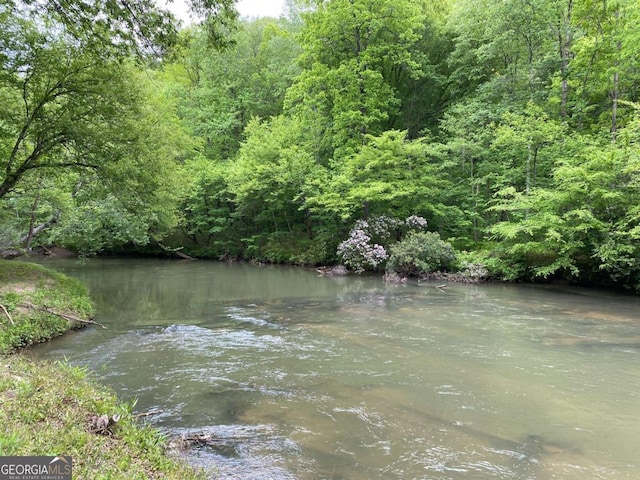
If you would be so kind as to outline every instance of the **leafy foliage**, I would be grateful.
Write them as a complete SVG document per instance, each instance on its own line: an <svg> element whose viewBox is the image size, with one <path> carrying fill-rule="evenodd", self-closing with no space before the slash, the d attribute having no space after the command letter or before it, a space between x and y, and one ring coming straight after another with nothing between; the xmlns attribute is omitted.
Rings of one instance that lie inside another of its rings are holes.
<svg viewBox="0 0 640 480"><path fill-rule="evenodd" d="M428 222L422 217L413 215L402 221L396 218L380 215L357 221L351 230L348 238L339 244L337 252L342 261L349 266L357 273L361 273L367 270L377 271L386 263L389 256L387 249L397 241L406 232L412 233L425 229Z"/></svg>
<svg viewBox="0 0 640 480"><path fill-rule="evenodd" d="M183 30L180 45L172 51L173 64L165 67L164 75L175 84L175 96L179 98L178 113L191 132L204 141L204 152L207 157L216 160L232 157L237 151L246 135L245 129L254 117L266 119L282 112L285 93L300 70L294 62L300 50L294 36L294 26L288 22L265 19L245 25L233 35L234 46L223 50L210 50L206 37L200 30Z"/></svg>
<svg viewBox="0 0 640 480"><path fill-rule="evenodd" d="M35 231L40 232L40 241L53 241L90 253L129 243L144 243L153 237L164 235L177 224L175 208L180 189L177 160L190 147L181 125L177 125L169 107L150 83L149 76L141 75L137 65L125 58L119 58L106 46L92 43L94 39L79 35L63 20L55 18L49 23L38 20L37 2L26 2L20 6L7 6L0 19L5 30L0 37L0 59L2 63L0 93L3 100L0 112L0 197L6 216L6 232L10 232L3 240L3 245L31 244ZM82 4L74 11L59 7L59 15L86 15L90 6Z"/></svg>
<svg viewBox="0 0 640 480"><path fill-rule="evenodd" d="M557 161L552 186L533 190L529 196L515 190L505 191L495 208L510 209L511 219L498 223L491 229L501 242L501 254L512 261L516 260L527 269L517 275L546 278L557 274L594 281L598 276L604 284L616 283L637 289L639 274L638 268L639 252L636 246L636 231L638 183L637 123L634 122L625 132L625 143L585 146L580 154Z"/></svg>
<svg viewBox="0 0 640 480"><path fill-rule="evenodd" d="M413 47L420 38L424 18L418 4L405 0L335 0L318 3L316 10L305 17L305 27L301 33L302 54L300 60L305 68L287 94L286 110L301 119L313 119L316 127L327 137L326 151L320 152L335 158L349 155L357 151L366 134L378 135L391 126L388 122L394 117L400 104L393 76L405 71L410 77L419 78L422 74L419 62L415 58Z"/></svg>
<svg viewBox="0 0 640 480"><path fill-rule="evenodd" d="M142 56L161 53L176 42L177 32L177 21L171 13L152 0L138 0L134 2L123 0L77 0L70 2L63 0L4 0L1 7L5 10L23 17L53 19L57 28L63 28L74 40L82 42L96 53L111 54L119 56L133 53ZM203 27L207 33L210 45L218 47L228 42L228 29L232 27L237 17L233 0L190 0L187 4L194 15L203 20Z"/></svg>
<svg viewBox="0 0 640 480"><path fill-rule="evenodd" d="M163 242L200 256L311 264L344 261L354 270L381 269L390 262L391 247L399 249L395 260L407 273L451 266L444 251L442 265L427 256L441 246L435 237L417 239L405 222L389 223L388 237L372 228L379 219L429 218L429 228L458 249L469 251L470 271L483 264L493 277L514 280L547 280L562 278L639 289L637 187L640 85L637 65L639 5L634 1L489 0L289 0L289 18L234 22L229 0L192 0L192 7L215 16L176 34L166 13L145 0L126 13L126 2L81 1L75 10L66 2L27 1L2 3L0 42L0 215L2 243L27 245L37 241L58 241L89 252ZM211 48L211 27L226 38ZM100 20L91 32L86 21L92 15ZM139 62L153 52L153 65Z"/></svg>
<svg viewBox="0 0 640 480"><path fill-rule="evenodd" d="M338 247L338 254L347 265L353 268L356 273L361 273L366 270L377 270L379 266L387 260L388 256L384 247L378 244L371 244L371 238L364 230L354 227L351 231L348 239L342 242Z"/></svg>
<svg viewBox="0 0 640 480"><path fill-rule="evenodd" d="M3 36L1 48L5 54L2 69L2 95L5 101L0 111L3 127L0 133L0 198L10 192L31 171L48 168L80 168L97 169L109 159L122 157L133 143L125 121L137 100L137 93L131 86L125 65L112 61L97 62L96 57L84 52L82 45L73 45L61 38L50 38L48 33L39 31L35 25L25 21L16 20L10 29L17 29L11 37Z"/></svg>
<svg viewBox="0 0 640 480"><path fill-rule="evenodd" d="M445 271L452 268L456 260L456 256L453 247L448 243L442 240L437 232L411 232L401 241L391 246L389 258L387 264L387 271L402 275L419 277L426 274L438 271Z"/></svg>

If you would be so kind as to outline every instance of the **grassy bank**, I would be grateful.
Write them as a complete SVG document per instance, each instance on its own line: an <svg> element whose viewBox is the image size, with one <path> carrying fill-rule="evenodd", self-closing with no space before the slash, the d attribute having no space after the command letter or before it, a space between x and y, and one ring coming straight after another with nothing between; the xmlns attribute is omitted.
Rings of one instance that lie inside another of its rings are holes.
<svg viewBox="0 0 640 480"><path fill-rule="evenodd" d="M24 262L10 261L0 261L0 354L6 354L27 346L45 341L62 334L71 329L82 327L91 317L93 313L92 303L85 288L79 281L37 265Z"/></svg>
<svg viewBox="0 0 640 480"><path fill-rule="evenodd" d="M84 370L59 363L30 361L18 353L7 355L25 346L43 341L85 324L91 318L93 307L86 290L78 281L36 265L20 262L0 261L0 350L3 354L0 359L0 455L72 455L74 463L74 479L145 479L149 478L186 479L202 478L187 465L166 455L165 440L156 430L140 425L133 414L131 406L120 402L111 392L93 382Z"/></svg>

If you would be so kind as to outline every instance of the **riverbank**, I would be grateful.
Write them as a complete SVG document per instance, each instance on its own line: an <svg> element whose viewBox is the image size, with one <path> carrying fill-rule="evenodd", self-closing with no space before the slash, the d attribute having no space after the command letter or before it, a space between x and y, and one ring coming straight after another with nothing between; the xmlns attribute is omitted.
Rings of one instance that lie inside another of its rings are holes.
<svg viewBox="0 0 640 480"><path fill-rule="evenodd" d="M23 262L0 260L0 344L0 354L8 354L33 344L46 341L54 337L92 322L93 306L86 289L79 281L37 265Z"/></svg>
<svg viewBox="0 0 640 480"><path fill-rule="evenodd" d="M139 425L131 405L122 403L107 389L96 384L84 370L58 362L37 362L29 360L18 352L21 348L44 341L92 322L93 306L86 289L76 280L34 264L0 260L0 350L2 354L0 371L0 455L72 455L74 478L144 478L195 479L204 477L185 464L166 455L167 439L154 429Z"/></svg>

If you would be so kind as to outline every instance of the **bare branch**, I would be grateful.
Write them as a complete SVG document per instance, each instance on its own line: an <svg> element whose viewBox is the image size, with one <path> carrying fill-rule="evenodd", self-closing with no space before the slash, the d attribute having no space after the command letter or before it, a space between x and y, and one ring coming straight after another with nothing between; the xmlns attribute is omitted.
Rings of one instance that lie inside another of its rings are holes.
<svg viewBox="0 0 640 480"><path fill-rule="evenodd" d="M25 302L18 304L23 307L47 313L57 316L66 320L80 323L97 325L103 328L103 329L107 329L107 327L100 323L96 322L92 320L85 320L68 314L57 312L47 307L40 307L36 305Z"/></svg>
<svg viewBox="0 0 640 480"><path fill-rule="evenodd" d="M12 325L13 326L15 326L15 324L11 316L8 311L4 305L0 304L0 308L4 311L5 314L8 318Z"/></svg>

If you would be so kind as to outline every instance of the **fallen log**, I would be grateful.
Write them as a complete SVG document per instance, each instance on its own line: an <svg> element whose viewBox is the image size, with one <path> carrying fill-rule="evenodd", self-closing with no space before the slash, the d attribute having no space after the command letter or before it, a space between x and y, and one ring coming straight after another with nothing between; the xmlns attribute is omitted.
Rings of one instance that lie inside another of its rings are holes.
<svg viewBox="0 0 640 480"><path fill-rule="evenodd" d="M26 252L24 250L20 249L6 248L8 249L0 249L0 259L11 259L25 255Z"/></svg>
<svg viewBox="0 0 640 480"><path fill-rule="evenodd" d="M66 320L80 323L96 325L104 329L107 329L107 327L100 323L96 322L92 320L87 320L76 317L68 314L57 312L53 310L48 307L39 307L33 304L25 302L23 302L18 305L25 308L26 308L44 312L57 316Z"/></svg>
<svg viewBox="0 0 640 480"><path fill-rule="evenodd" d="M211 433L203 432L194 433L184 434L173 437L170 443L175 447L182 451L187 450L195 446L202 446L217 447L222 445L226 445L234 443L244 443L252 441L260 441L259 438L240 435L241 436L230 436L218 437Z"/></svg>
<svg viewBox="0 0 640 480"><path fill-rule="evenodd" d="M40 233L58 222L58 217L54 217L54 218L35 227L26 234L20 238L20 243L23 244L30 242L31 239Z"/></svg>
<svg viewBox="0 0 640 480"><path fill-rule="evenodd" d="M136 419L149 416L156 415L163 413L163 410L157 409L141 413L134 415L135 420Z"/></svg>
<svg viewBox="0 0 640 480"><path fill-rule="evenodd" d="M184 247L174 248L166 247L166 246L159 242L157 242L157 245L166 252L174 253L176 255L181 258L189 260L196 260L195 258L188 255L180 251Z"/></svg>

